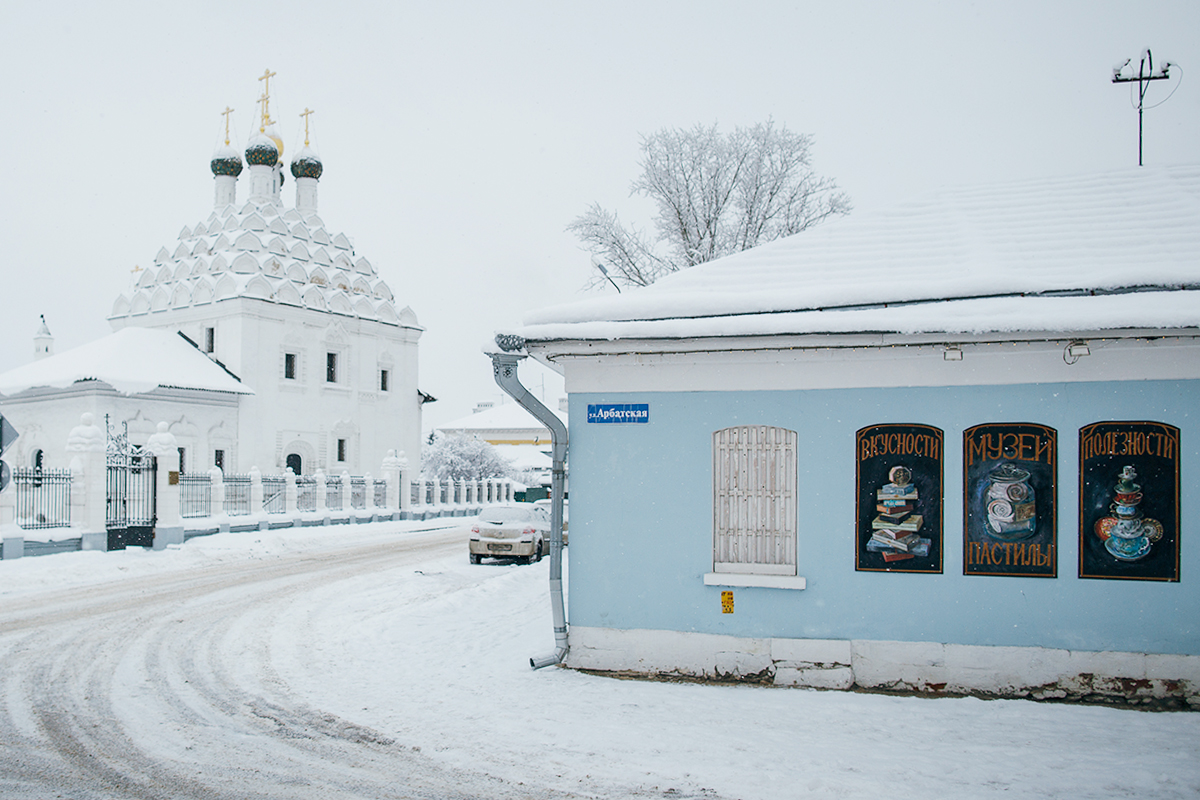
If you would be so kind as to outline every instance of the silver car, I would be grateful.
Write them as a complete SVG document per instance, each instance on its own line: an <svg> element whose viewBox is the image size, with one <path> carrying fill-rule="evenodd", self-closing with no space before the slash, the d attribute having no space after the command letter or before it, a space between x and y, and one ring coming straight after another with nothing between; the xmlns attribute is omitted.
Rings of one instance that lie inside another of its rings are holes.
<svg viewBox="0 0 1200 800"><path fill-rule="evenodd" d="M538 562L547 551L546 541L550 534L550 518L546 511L529 502L491 505L480 513L476 522L470 529L469 556L471 564L480 564L483 557L522 559L529 563Z"/></svg>

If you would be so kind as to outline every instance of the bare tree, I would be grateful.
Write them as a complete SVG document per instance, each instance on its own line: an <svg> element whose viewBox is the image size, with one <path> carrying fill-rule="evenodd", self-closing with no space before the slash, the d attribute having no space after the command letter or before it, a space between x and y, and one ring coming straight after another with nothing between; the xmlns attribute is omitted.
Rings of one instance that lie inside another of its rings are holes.
<svg viewBox="0 0 1200 800"><path fill-rule="evenodd" d="M595 204L568 226L616 281L625 285L648 285L664 275L804 230L832 215L848 214L852 204L832 179L816 175L810 167L811 135L794 133L769 121L747 128L739 127L726 136L715 126L663 130L642 138L641 176L632 183L631 192L650 198L657 206L655 221L657 236L653 241L636 228L626 229L614 214ZM594 284L604 279L596 274Z"/></svg>

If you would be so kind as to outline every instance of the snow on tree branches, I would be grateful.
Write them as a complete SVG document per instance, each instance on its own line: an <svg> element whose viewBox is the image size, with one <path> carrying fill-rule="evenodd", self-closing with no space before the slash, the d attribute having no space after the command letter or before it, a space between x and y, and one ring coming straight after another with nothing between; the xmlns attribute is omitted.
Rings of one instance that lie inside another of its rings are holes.
<svg viewBox="0 0 1200 800"><path fill-rule="evenodd" d="M848 214L852 207L847 195L837 189L835 180L816 175L810 167L811 135L794 133L769 121L747 128L739 127L729 134L721 134L715 126L689 129L665 129L642 138L641 176L631 185L631 193L648 197L657 205L654 241L635 228L626 230L615 214L595 204L568 226L617 281L625 285L649 285L663 275L805 230L832 215ZM605 280L596 274L592 284Z"/></svg>
<svg viewBox="0 0 1200 800"><path fill-rule="evenodd" d="M439 480L475 480L512 477L512 466L493 445L466 435L446 435L439 433L434 436L432 443L424 444L422 456L423 472L427 477Z"/></svg>

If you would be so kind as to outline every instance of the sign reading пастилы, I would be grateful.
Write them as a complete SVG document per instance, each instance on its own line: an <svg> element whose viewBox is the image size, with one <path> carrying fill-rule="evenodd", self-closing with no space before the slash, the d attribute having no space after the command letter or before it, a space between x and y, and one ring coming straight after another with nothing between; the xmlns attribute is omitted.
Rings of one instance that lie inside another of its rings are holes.
<svg viewBox="0 0 1200 800"><path fill-rule="evenodd" d="M587 409L587 423L649 423L649 404L588 404Z"/></svg>

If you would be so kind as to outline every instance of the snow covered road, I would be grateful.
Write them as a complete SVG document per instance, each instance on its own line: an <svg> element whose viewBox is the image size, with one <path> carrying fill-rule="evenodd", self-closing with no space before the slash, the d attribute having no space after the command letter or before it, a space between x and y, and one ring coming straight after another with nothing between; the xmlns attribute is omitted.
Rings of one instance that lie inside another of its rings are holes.
<svg viewBox="0 0 1200 800"><path fill-rule="evenodd" d="M1013 701L939 700L747 687L619 681L554 669L532 672L526 659L552 650L545 564L469 566L463 529L427 530L452 523L398 523L205 537L165 552L79 553L0 563L0 797L13 800L40 798L552 798L1013 797L1193 797L1200 794L1200 713L1163 714Z"/></svg>

